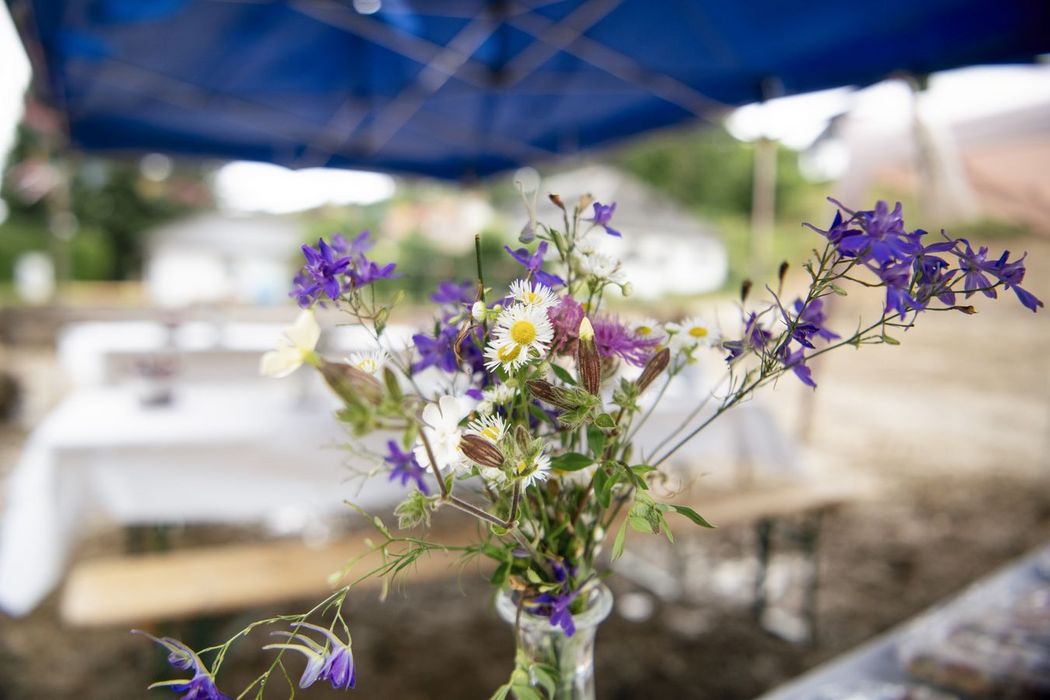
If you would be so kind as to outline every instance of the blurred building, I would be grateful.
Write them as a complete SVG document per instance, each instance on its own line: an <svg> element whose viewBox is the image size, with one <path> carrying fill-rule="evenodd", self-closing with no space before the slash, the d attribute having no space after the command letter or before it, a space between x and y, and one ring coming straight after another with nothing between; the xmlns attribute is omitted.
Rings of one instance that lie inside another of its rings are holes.
<svg viewBox="0 0 1050 700"><path fill-rule="evenodd" d="M712 227L683 209L658 190L615 168L599 165L592 165L546 178L541 184L540 219L557 223L561 215L545 198L546 193L557 193L569 207L584 193L589 193L602 203L616 202L617 207L611 223L623 235L622 239L603 235L602 248L619 257L637 295L648 300L669 295L690 295L715 291L724 284L728 274L728 256L725 247ZM510 220L522 219L519 209Z"/></svg>
<svg viewBox="0 0 1050 700"><path fill-rule="evenodd" d="M286 302L293 257L302 238L299 224L292 218L273 216L240 216L210 212L189 217L157 227L147 233L147 250L144 271L144 282L148 298L159 306L180 307L196 304L225 302L264 305Z"/></svg>

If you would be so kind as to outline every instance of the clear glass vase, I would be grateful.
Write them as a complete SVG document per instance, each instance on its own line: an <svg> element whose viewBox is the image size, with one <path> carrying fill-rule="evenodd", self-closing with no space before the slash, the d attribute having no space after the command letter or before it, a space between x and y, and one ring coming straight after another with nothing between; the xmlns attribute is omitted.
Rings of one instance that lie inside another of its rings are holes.
<svg viewBox="0 0 1050 700"><path fill-rule="evenodd" d="M612 608L613 598L611 591L603 584L592 589L587 597L588 605L582 612L573 615L576 631L571 637L566 635L560 627L552 625L549 618L522 610L519 616L519 605L507 591L500 591L496 600L496 607L500 617L515 627L517 655L531 664L541 664L554 670L556 674L555 693L550 700L595 700L594 655L594 642L598 627L608 616ZM542 684L534 677L531 684L539 691Z"/></svg>

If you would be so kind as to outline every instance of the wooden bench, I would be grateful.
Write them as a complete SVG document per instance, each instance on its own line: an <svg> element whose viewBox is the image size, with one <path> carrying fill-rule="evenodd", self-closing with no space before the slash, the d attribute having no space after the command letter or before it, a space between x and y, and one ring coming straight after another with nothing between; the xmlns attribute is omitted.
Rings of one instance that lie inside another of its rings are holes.
<svg viewBox="0 0 1050 700"><path fill-rule="evenodd" d="M328 578L348 561L368 550L362 534L313 549L298 541L227 545L178 550L166 553L108 557L84 561L74 567L63 590L60 607L62 620L74 626L126 626L162 620L176 620L326 596L332 589ZM700 513L716 526L765 521L801 514L820 513L859 499L868 489L849 479L774 486L736 492L705 492L689 499ZM455 574L455 556L436 553L422 557L405 575L414 580L433 580ZM433 532L429 539L447 544L470 541L474 524L457 517L458 529L441 528ZM697 527L684 518L668 518L676 536L697 531ZM363 589L379 587L380 581L372 579L359 584ZM368 571L368 559L354 571Z"/></svg>

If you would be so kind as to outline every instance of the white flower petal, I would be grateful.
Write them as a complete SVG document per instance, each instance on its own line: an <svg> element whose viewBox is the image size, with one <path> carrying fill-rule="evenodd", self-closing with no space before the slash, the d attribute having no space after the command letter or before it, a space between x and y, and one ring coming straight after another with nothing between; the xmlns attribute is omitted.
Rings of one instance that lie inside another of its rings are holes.
<svg viewBox="0 0 1050 700"><path fill-rule="evenodd" d="M279 378L289 375L303 364L303 357L299 349L287 345L265 353L260 360L260 374L268 377Z"/></svg>
<svg viewBox="0 0 1050 700"><path fill-rule="evenodd" d="M293 345L301 350L311 351L315 349L320 338L321 330L312 311L307 309L301 312L291 327L285 329L284 334Z"/></svg>

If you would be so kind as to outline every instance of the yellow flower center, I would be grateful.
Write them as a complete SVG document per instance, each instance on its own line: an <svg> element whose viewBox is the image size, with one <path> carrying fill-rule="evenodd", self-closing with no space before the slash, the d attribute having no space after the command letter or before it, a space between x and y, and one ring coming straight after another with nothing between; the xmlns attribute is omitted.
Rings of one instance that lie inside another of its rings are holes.
<svg viewBox="0 0 1050 700"><path fill-rule="evenodd" d="M538 304L541 300L540 295L534 291L528 291L525 295L525 303L530 304Z"/></svg>
<svg viewBox="0 0 1050 700"><path fill-rule="evenodd" d="M357 369L369 373L374 373L378 369L377 362L372 358L361 359L357 364Z"/></svg>
<svg viewBox="0 0 1050 700"><path fill-rule="evenodd" d="M489 425L481 431L480 435L492 442L497 442L500 437L500 431L498 427L494 425Z"/></svg>
<svg viewBox="0 0 1050 700"><path fill-rule="evenodd" d="M519 475L524 475L529 468L528 464L524 461L520 461L516 466L516 473Z"/></svg>
<svg viewBox="0 0 1050 700"><path fill-rule="evenodd" d="M497 356L501 362L508 363L514 361L520 352L521 346L513 343L509 343L498 349Z"/></svg>
<svg viewBox="0 0 1050 700"><path fill-rule="evenodd" d="M653 330L650 326L642 325L636 328L636 334L642 336L647 336L652 334Z"/></svg>
<svg viewBox="0 0 1050 700"><path fill-rule="evenodd" d="M695 338L702 338L708 336L708 331L706 328L699 326L694 326L689 329L688 334Z"/></svg>
<svg viewBox="0 0 1050 700"><path fill-rule="evenodd" d="M537 336L537 332L533 322L526 320L518 320L512 326L510 332L511 338L519 345L527 345L533 342Z"/></svg>

